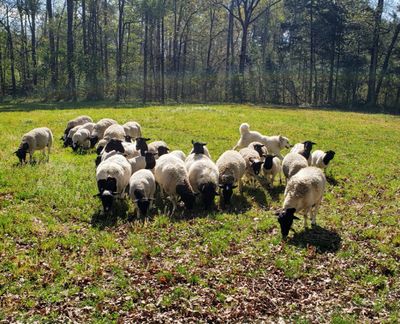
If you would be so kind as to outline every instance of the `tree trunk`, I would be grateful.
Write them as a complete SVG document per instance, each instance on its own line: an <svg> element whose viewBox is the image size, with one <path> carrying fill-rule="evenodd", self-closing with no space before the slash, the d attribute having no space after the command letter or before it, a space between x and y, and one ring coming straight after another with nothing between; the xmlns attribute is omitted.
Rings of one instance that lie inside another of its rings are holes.
<svg viewBox="0 0 400 324"><path fill-rule="evenodd" d="M165 31L164 20L164 16L162 16L161 21L161 63L160 61L161 67L161 103L164 104L165 100L165 46L164 39Z"/></svg>
<svg viewBox="0 0 400 324"><path fill-rule="evenodd" d="M122 55L123 49L124 27L124 10L125 0L119 0L118 3L119 12L118 21L118 40L117 44L116 63L117 70L116 73L116 100L119 101L121 97L122 74Z"/></svg>
<svg viewBox="0 0 400 324"><path fill-rule="evenodd" d="M85 56L85 60L88 53L88 47L87 34L87 30L86 11L86 0L83 0L81 1L82 5L82 36L83 48L83 52Z"/></svg>
<svg viewBox="0 0 400 324"><path fill-rule="evenodd" d="M74 57L74 50L73 27L74 5L74 0L67 0L67 60L68 82L68 99L76 101L76 82L75 78Z"/></svg>
<svg viewBox="0 0 400 324"><path fill-rule="evenodd" d="M36 44L36 15L38 4L36 0L32 0L29 2L30 6L30 13L31 19L30 23L31 35L31 49L32 69L32 75L33 87L37 86L37 65Z"/></svg>
<svg viewBox="0 0 400 324"><path fill-rule="evenodd" d="M232 66L233 62L231 58L233 54L233 32L234 18L232 14L232 12L234 4L234 0L232 0L230 5L230 9L228 12L228 27L227 34L226 51L226 55L225 78L225 101L229 101L230 97L231 97L230 92L231 94L231 80Z"/></svg>
<svg viewBox="0 0 400 324"><path fill-rule="evenodd" d="M313 79L314 59L314 42L313 21L313 0L311 0L310 5L310 59L309 74L308 95L308 102L311 104L313 101Z"/></svg>
<svg viewBox="0 0 400 324"><path fill-rule="evenodd" d="M52 5L52 0L46 0L46 5L48 21L49 44L50 60L51 83L51 89L53 93L56 90L57 86L56 62L55 49L54 28L53 14Z"/></svg>
<svg viewBox="0 0 400 324"><path fill-rule="evenodd" d="M375 21L373 35L373 40L371 48L371 56L369 72L368 90L367 97L367 104L373 107L376 103L376 74L378 59L379 42L381 19L383 10L384 0L378 0L377 7L375 13Z"/></svg>
<svg viewBox="0 0 400 324"><path fill-rule="evenodd" d="M144 20L145 33L144 34L143 63L143 103L146 103L147 99L147 73L148 67L147 69L148 59L148 15L146 10Z"/></svg>
<svg viewBox="0 0 400 324"><path fill-rule="evenodd" d="M109 66L108 59L109 61L108 46L108 15L107 9L108 11L108 5L107 0L104 0L104 9L103 7L104 19L103 23L104 25L104 67L105 79L106 85L108 85L110 76L109 73Z"/></svg>

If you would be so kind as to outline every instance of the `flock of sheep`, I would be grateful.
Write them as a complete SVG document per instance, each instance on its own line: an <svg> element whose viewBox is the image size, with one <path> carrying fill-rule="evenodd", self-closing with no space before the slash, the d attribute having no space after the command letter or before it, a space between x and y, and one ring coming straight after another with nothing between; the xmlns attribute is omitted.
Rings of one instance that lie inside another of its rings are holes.
<svg viewBox="0 0 400 324"><path fill-rule="evenodd" d="M246 122L239 127L240 138L233 150L227 150L214 163L211 157L205 143L192 141L193 148L187 157L181 150L170 151L165 141L157 141L146 144L150 139L142 137L141 125L133 121L120 125L115 120L106 118L94 123L89 116L80 116L68 122L62 138L65 147L71 146L74 151L87 150L96 147L96 177L99 193L95 196L100 198L105 214L111 212L115 200L129 196L136 206L137 215L146 215L151 208L158 187L162 198L167 197L172 203L171 216L175 212L180 200L186 209L192 209L197 200L201 201L205 209L210 209L214 204L215 196L220 195L221 206L229 205L236 186L242 195L243 180L253 183L264 179L271 188L277 175L281 181L281 172L286 178L285 197L282 210L277 214L281 229L282 236L286 237L296 217L293 213L303 211L305 226L307 226L307 217L311 216L312 225L316 223L316 215L324 194L326 179L323 171L334 157L335 152L317 150L311 153L314 142L306 141L292 146L287 138L282 136L265 136L256 131L252 131ZM16 154L21 164L26 162L26 156L28 152L31 163L34 151L48 149L47 160L53 143L53 135L49 128L36 128L24 135ZM285 148L292 148L284 158L280 151Z"/></svg>

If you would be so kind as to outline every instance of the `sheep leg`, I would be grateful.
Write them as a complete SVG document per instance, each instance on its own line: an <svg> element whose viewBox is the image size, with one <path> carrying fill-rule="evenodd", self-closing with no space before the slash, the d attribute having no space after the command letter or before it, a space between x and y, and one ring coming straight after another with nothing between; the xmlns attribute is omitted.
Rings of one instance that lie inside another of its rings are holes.
<svg viewBox="0 0 400 324"><path fill-rule="evenodd" d="M321 200L315 204L312 212L312 217L311 222L312 226L315 226L316 224L316 218L320 204L321 204Z"/></svg>
<svg viewBox="0 0 400 324"><path fill-rule="evenodd" d="M47 147L48 151L47 162L49 162L49 160L51 148L50 146Z"/></svg>

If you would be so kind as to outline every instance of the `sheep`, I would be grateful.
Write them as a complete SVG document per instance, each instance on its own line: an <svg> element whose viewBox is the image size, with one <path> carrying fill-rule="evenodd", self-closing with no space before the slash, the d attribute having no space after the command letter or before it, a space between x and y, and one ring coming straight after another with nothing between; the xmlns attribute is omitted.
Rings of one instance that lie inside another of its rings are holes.
<svg viewBox="0 0 400 324"><path fill-rule="evenodd" d="M269 186L272 187L274 182L275 177L278 173L279 175L279 179L281 184L281 175L282 167L281 160L277 157L273 155L266 155L265 158L263 165L262 172L266 179Z"/></svg>
<svg viewBox="0 0 400 324"><path fill-rule="evenodd" d="M155 178L152 172L148 170L144 169L136 172L132 175L129 181L129 195L132 201L135 203L137 212L137 217L141 215L146 216L148 211L151 207L153 201L156 188Z"/></svg>
<svg viewBox="0 0 400 324"><path fill-rule="evenodd" d="M317 167L321 169L326 169L328 166L330 162L334 157L335 156L335 152L331 150L324 152L321 150L317 150L312 153L311 164L311 166L313 166Z"/></svg>
<svg viewBox="0 0 400 324"><path fill-rule="evenodd" d="M139 170L143 169L147 169L152 170L156 165L156 163L155 154L150 152L145 152L145 154L143 155L138 156L128 160L131 165L132 170L132 174Z"/></svg>
<svg viewBox="0 0 400 324"><path fill-rule="evenodd" d="M98 155L95 161L96 166L98 166L100 162L104 161L106 159L114 154L110 154L110 153L115 152L115 154L116 154L120 154L126 157L127 159L131 159L140 155L140 153L136 150L135 145L134 143L126 142L122 142L121 140L113 139L112 139L103 147L101 151ZM103 141L102 139L99 143Z"/></svg>
<svg viewBox="0 0 400 324"><path fill-rule="evenodd" d="M258 152L252 149L246 147L246 148L241 149L239 152L244 159L246 163L246 169L245 174L249 180L255 178L259 180L258 176L261 170L261 167L263 163L263 161L259 156Z"/></svg>
<svg viewBox="0 0 400 324"><path fill-rule="evenodd" d="M119 140L124 141L125 139L126 134L124 129L123 126L122 126L118 124L111 124L105 131L103 137L107 142L111 140L111 139L115 139Z"/></svg>
<svg viewBox="0 0 400 324"><path fill-rule="evenodd" d="M305 157L297 153L288 153L283 160L282 165L282 169L285 176L288 181L293 175L294 175L302 169L308 166L308 163Z"/></svg>
<svg viewBox="0 0 400 324"><path fill-rule="evenodd" d="M83 150L84 149L89 149L90 147L90 138L91 134L89 130L85 128L82 127L73 135L72 140L72 148L75 152L79 149Z"/></svg>
<svg viewBox="0 0 400 324"><path fill-rule="evenodd" d="M83 116L79 116L69 121L68 122L66 127L64 131L63 138L62 136L61 140L65 141L68 136L69 131L73 128L79 125L82 125L89 122L93 122L92 118L88 116L82 115ZM72 136L71 137L72 139Z"/></svg>
<svg viewBox="0 0 400 324"><path fill-rule="evenodd" d="M83 125L78 125L69 130L68 135L65 137L63 145L65 147L72 147L73 142L72 140L73 136L82 126Z"/></svg>
<svg viewBox="0 0 400 324"><path fill-rule="evenodd" d="M138 123L134 121L130 121L121 126L124 128L125 134L125 139L127 142L131 142L132 140L136 140L137 137L141 137L141 127Z"/></svg>
<svg viewBox="0 0 400 324"><path fill-rule="evenodd" d="M205 155L200 155L203 157L193 162L188 170L189 180L194 192L201 195L204 206L206 210L210 209L214 202L215 196L218 195L217 190L219 182L219 172L217 167L214 162Z"/></svg>
<svg viewBox="0 0 400 324"><path fill-rule="evenodd" d="M191 166L196 160L203 159L203 157L211 160L209 153L206 147L205 148L206 143L198 142L194 142L192 139L193 148L190 154L186 157L185 161L185 165L188 172Z"/></svg>
<svg viewBox="0 0 400 324"><path fill-rule="evenodd" d="M311 141L306 141L302 143L298 143L293 146L290 152L293 153L297 153L302 155L307 159L308 165L311 165L311 152L313 145L317 144Z"/></svg>
<svg viewBox="0 0 400 324"><path fill-rule="evenodd" d="M180 150L175 150L171 152L168 154L173 155L177 157L183 161L187 160L186 159L186 156L184 152Z"/></svg>
<svg viewBox="0 0 400 324"><path fill-rule="evenodd" d="M100 155L104 148L107 144L107 141L104 139L102 139L98 141L96 149L96 153L99 155Z"/></svg>
<svg viewBox="0 0 400 324"><path fill-rule="evenodd" d="M155 169L155 178L157 182L161 187L161 191L166 193L169 197L173 206L171 213L172 216L176 210L178 197L180 197L187 209L192 209L195 201L195 195L189 181L187 170L183 161L174 155L170 154L165 154L158 159Z"/></svg>
<svg viewBox="0 0 400 324"><path fill-rule="evenodd" d="M136 137L136 149L138 152L139 150L141 155L144 155L147 150L148 152L148 148L147 141L148 141L151 139L149 138L138 137L137 139Z"/></svg>
<svg viewBox="0 0 400 324"><path fill-rule="evenodd" d="M157 159L161 156L165 154L168 154L169 149L167 145L164 141L155 141L148 144L148 151L154 153Z"/></svg>
<svg viewBox="0 0 400 324"><path fill-rule="evenodd" d="M216 163L219 173L219 186L223 196L223 200L224 204L230 204L231 197L233 193L233 189L237 187L235 184L238 183L239 187L239 192L242 193L242 178L245 173L246 169L246 162L240 153L236 151L232 150L228 150L221 155L218 159Z"/></svg>
<svg viewBox="0 0 400 324"><path fill-rule="evenodd" d="M204 154L210 158L211 160L211 156L209 152L207 146L206 148L207 143L199 142L195 142L193 139L192 142L193 148L190 152L189 155L194 153L195 154Z"/></svg>
<svg viewBox="0 0 400 324"><path fill-rule="evenodd" d="M250 131L250 126L246 123L241 124L239 129L241 136L239 140L233 149L233 150L240 149L246 147L253 142L259 142L262 144L264 144L269 154L273 154L277 156L283 161L283 157L280 152L282 149L291 147L288 138L281 135L271 136L265 136L260 133L256 131Z"/></svg>
<svg viewBox="0 0 400 324"><path fill-rule="evenodd" d="M93 148L99 140L103 139L106 129L110 126L117 123L115 120L107 118L104 118L97 122L92 133L91 140L91 148Z"/></svg>
<svg viewBox="0 0 400 324"><path fill-rule="evenodd" d="M297 212L303 211L304 215L304 226L307 227L307 217L310 213L311 219L311 224L316 226L316 216L324 194L326 183L326 179L323 171L315 167L307 167L302 169L289 180L285 192L285 197L282 210L277 214L283 238L286 238L292 225L294 219L300 219L293 214Z"/></svg>
<svg viewBox="0 0 400 324"><path fill-rule="evenodd" d="M98 165L96 172L96 177L99 193L94 196L101 199L103 207L105 213L108 213L112 208L115 198L124 198L129 182L132 173L130 164L126 158L120 155L115 155Z"/></svg>
<svg viewBox="0 0 400 324"><path fill-rule="evenodd" d="M268 154L268 150L266 149L265 145L259 142L251 142L247 147L252 149L258 152L260 157L262 157Z"/></svg>
<svg viewBox="0 0 400 324"><path fill-rule="evenodd" d="M29 158L30 164L32 161L32 156L36 150L43 150L43 154L45 155L45 149L47 146L48 152L47 157L47 161L49 161L50 152L53 142L53 135L50 129L46 127L42 127L40 128L36 128L23 135L21 142L18 149L14 153L18 157L21 164L26 162L26 154L29 153Z"/></svg>

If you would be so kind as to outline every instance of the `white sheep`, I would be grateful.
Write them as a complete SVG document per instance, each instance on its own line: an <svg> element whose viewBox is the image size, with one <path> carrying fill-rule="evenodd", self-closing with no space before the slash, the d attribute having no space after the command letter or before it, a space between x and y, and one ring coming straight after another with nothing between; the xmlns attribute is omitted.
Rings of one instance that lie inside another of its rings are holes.
<svg viewBox="0 0 400 324"><path fill-rule="evenodd" d="M84 115L80 116L79 116L69 121L68 122L66 128L65 128L63 137L61 139L65 141L67 137L70 130L76 126L81 125L82 125L89 122L93 122L92 118L88 116ZM71 137L72 139L72 136Z"/></svg>
<svg viewBox="0 0 400 324"><path fill-rule="evenodd" d="M79 150L77 149L85 150L90 148L90 140L91 134L89 130L85 128L82 127L73 135L72 140L72 149L75 151Z"/></svg>
<svg viewBox="0 0 400 324"><path fill-rule="evenodd" d="M297 153L288 153L283 160L282 165L282 169L285 176L287 180L289 179L303 168L307 167L308 163L305 157Z"/></svg>
<svg viewBox="0 0 400 324"><path fill-rule="evenodd" d="M132 170L132 174L139 170L144 169L146 169L153 170L156 165L156 161L154 153L148 152L147 152L143 155L137 156L128 160L131 165Z"/></svg>
<svg viewBox="0 0 400 324"><path fill-rule="evenodd" d="M157 182L161 187L161 191L166 193L171 201L173 206L171 213L172 216L176 210L178 197L183 201L187 209L192 209L195 201L195 196L192 188L190 184L188 174L184 162L176 156L169 154L165 154L158 159L155 169L155 178Z"/></svg>
<svg viewBox="0 0 400 324"><path fill-rule="evenodd" d="M106 129L110 126L117 123L115 120L107 118L106 118L99 120L96 124L92 133L91 140L91 147L93 148L99 140L103 139Z"/></svg>
<svg viewBox="0 0 400 324"><path fill-rule="evenodd" d="M258 152L254 150L247 147L245 147L239 151L240 154L244 159L246 163L246 170L245 174L248 179L251 180L255 179L259 180L259 175L263 161L259 156Z"/></svg>
<svg viewBox="0 0 400 324"><path fill-rule="evenodd" d="M300 154L306 158L309 166L311 165L311 152L313 145L317 144L311 141L306 141L304 142L295 144L290 151L292 153L296 153Z"/></svg>
<svg viewBox="0 0 400 324"><path fill-rule="evenodd" d="M183 161L187 160L186 159L186 156L184 152L180 150L176 150L172 151L168 154L173 155L177 157Z"/></svg>
<svg viewBox="0 0 400 324"><path fill-rule="evenodd" d="M131 167L127 159L121 155L118 154L111 157L105 161L99 164L96 170L96 178L99 192L96 196L100 198L103 204L104 212L108 213L111 209L115 198L124 198L126 193L126 192L132 172L131 171Z"/></svg>
<svg viewBox="0 0 400 324"><path fill-rule="evenodd" d="M101 150L97 157L95 162L97 167L100 162L104 161L111 156L116 154L120 154L126 157L127 159L131 159L135 157L140 156L140 152L136 151L135 144L128 142L123 142L120 140L115 139L111 139ZM102 139L104 140L99 141L99 144L106 140ZM98 151L101 149L98 147Z"/></svg>
<svg viewBox="0 0 400 324"><path fill-rule="evenodd" d="M312 226L316 224L316 216L324 194L326 183L326 179L323 171L315 167L307 167L302 169L289 180L285 191L285 197L282 211L278 214L278 218L281 228L282 236L285 238L288 234L294 219L300 219L293 214L296 212L304 211L304 226L307 227L307 218L310 214Z"/></svg>
<svg viewBox="0 0 400 324"><path fill-rule="evenodd" d="M141 127L138 123L134 121L130 121L122 125L124 129L126 135L125 139L129 142L136 140L136 138L137 138L142 136Z"/></svg>
<svg viewBox="0 0 400 324"><path fill-rule="evenodd" d="M246 123L241 124L239 129L241 136L236 145L233 149L238 149L246 147L253 142L259 142L264 144L269 154L277 155L282 161L283 157L280 152L283 148L290 148L290 144L288 138L281 135L271 136L266 136L256 131L250 131L250 126Z"/></svg>
<svg viewBox="0 0 400 324"><path fill-rule="evenodd" d="M192 140L192 143L193 147L189 154L203 154L207 156L211 159L211 156L209 152L207 146L206 148L207 143L200 142L196 142Z"/></svg>
<svg viewBox="0 0 400 324"><path fill-rule="evenodd" d="M266 155L265 158L262 169L262 172L265 177L267 181L268 185L272 187L275 179L276 175L279 175L280 184L282 182L281 177L282 168L282 164L281 160L277 157L272 155Z"/></svg>
<svg viewBox="0 0 400 324"><path fill-rule="evenodd" d="M73 136L82 126L83 125L78 125L69 130L68 135L65 137L64 142L64 147L72 147L73 142L72 140Z"/></svg>
<svg viewBox="0 0 400 324"><path fill-rule="evenodd" d="M321 150L317 150L312 153L311 164L311 165L322 169L326 169L328 166L330 162L334 157L335 156L335 152L331 150L324 152Z"/></svg>
<svg viewBox="0 0 400 324"><path fill-rule="evenodd" d="M124 129L123 126L122 126L118 124L111 124L105 131L103 137L103 139L107 141L107 142L113 139L124 141L125 139L126 134Z"/></svg>
<svg viewBox="0 0 400 324"><path fill-rule="evenodd" d="M156 159L165 154L168 154L169 149L167 144L163 141L155 141L148 144L148 151L155 154Z"/></svg>
<svg viewBox="0 0 400 324"><path fill-rule="evenodd" d="M18 157L21 164L26 162L26 154L29 153L29 161L32 162L33 153L37 150L42 150L44 155L46 155L45 150L47 146L48 152L47 157L47 161L49 161L50 152L53 142L53 135L50 129L46 127L42 127L40 128L36 128L23 135L19 148L14 153Z"/></svg>
<svg viewBox="0 0 400 324"><path fill-rule="evenodd" d="M258 152L260 157L262 157L268 154L268 151L264 144L263 144L259 142L251 142L247 147L252 149Z"/></svg>
<svg viewBox="0 0 400 324"><path fill-rule="evenodd" d="M245 173L246 169L246 162L240 153L236 151L232 150L228 150L221 155L218 159L216 163L219 173L219 186L222 192L223 196L223 200L225 204L229 204L230 202L233 191L237 183L239 186L239 192L242 193L242 178Z"/></svg>
<svg viewBox="0 0 400 324"><path fill-rule="evenodd" d="M189 180L194 192L201 195L202 199L205 209L210 209L214 202L215 196L218 195L217 190L219 182L219 173L218 169L216 165L211 159L206 156L201 154L202 158L197 159L193 162L188 170Z"/></svg>
<svg viewBox="0 0 400 324"><path fill-rule="evenodd" d="M132 175L129 181L129 195L132 201L135 203L137 212L137 217L141 215L146 216L149 209L151 209L152 204L154 197L156 186L155 178L153 174L150 170L143 169L136 172Z"/></svg>

